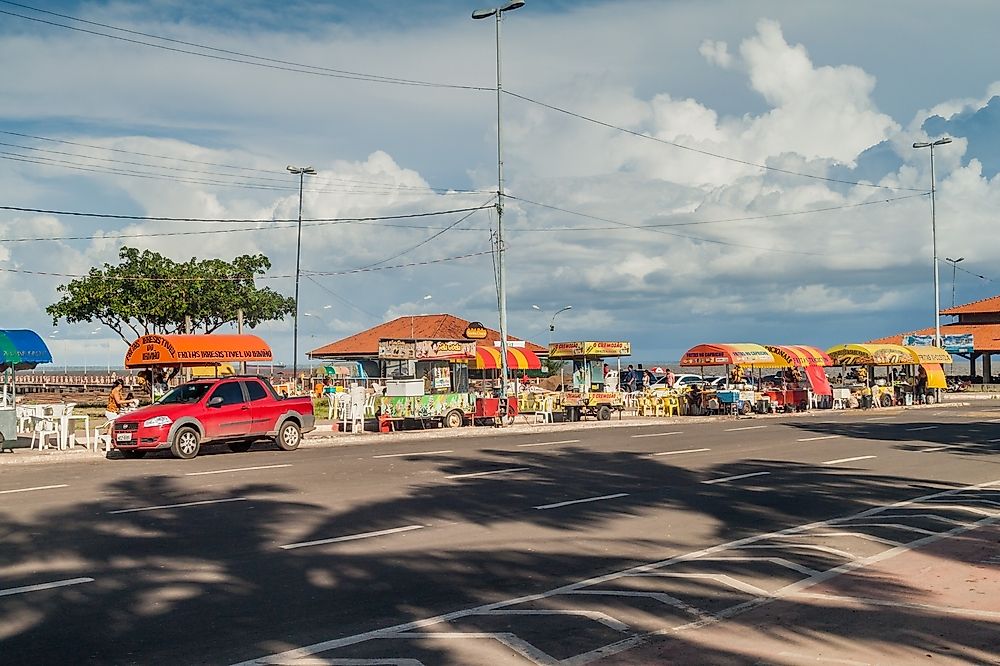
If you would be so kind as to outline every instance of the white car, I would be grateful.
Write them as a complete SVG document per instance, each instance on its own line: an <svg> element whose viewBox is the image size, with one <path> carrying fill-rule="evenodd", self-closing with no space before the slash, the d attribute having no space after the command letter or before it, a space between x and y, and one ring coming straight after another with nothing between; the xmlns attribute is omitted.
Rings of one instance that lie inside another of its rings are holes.
<svg viewBox="0 0 1000 666"><path fill-rule="evenodd" d="M706 383L717 378L711 377L703 377L699 375L691 374L675 374L674 387L678 389L693 385ZM666 383L666 377L662 376L657 378L649 388L655 394L664 394L669 390Z"/></svg>

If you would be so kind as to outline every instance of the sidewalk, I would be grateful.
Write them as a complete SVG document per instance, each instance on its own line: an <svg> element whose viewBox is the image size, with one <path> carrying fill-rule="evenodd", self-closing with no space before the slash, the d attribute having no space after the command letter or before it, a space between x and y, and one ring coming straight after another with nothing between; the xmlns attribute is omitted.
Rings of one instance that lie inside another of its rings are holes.
<svg viewBox="0 0 1000 666"><path fill-rule="evenodd" d="M546 423L532 423L527 416L519 416L513 425L499 428L485 426L401 431L383 433L368 431L356 434L334 430L339 424L324 420L317 422L316 430L304 435L301 448L324 448L355 445L363 445L410 440L414 441L482 437L499 437L537 433L563 433L584 430L613 428L626 426L635 427L675 426L685 424L742 420L761 420L817 417L832 413L847 413L847 410L814 410L805 412L741 416L722 415L710 416L626 416L605 421L589 421ZM81 443L71 450L29 450L30 437L21 436L16 443L8 442L12 451L5 449L0 455L0 465L50 463L87 460L92 461L116 459L120 456L114 452L86 450ZM879 412L937 409L970 406L969 402L946 401L940 404L903 407L878 408ZM78 443L83 441L78 430Z"/></svg>

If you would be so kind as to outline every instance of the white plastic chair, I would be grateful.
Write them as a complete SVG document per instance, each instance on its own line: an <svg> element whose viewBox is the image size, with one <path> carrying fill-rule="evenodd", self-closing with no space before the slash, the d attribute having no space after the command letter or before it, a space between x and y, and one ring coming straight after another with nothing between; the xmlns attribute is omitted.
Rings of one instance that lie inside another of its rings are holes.
<svg viewBox="0 0 1000 666"><path fill-rule="evenodd" d="M104 446L104 451L107 452L111 450L111 431L112 421L108 421L94 428L93 433L93 450L96 452L100 450L102 443ZM101 430L105 430L106 432L102 434Z"/></svg>
<svg viewBox="0 0 1000 666"><path fill-rule="evenodd" d="M35 442L37 441L39 450L50 448L48 440L51 437L55 439L56 448L59 448L60 436L60 430L58 421L50 415L32 417L33 422L32 437L29 450L35 448Z"/></svg>

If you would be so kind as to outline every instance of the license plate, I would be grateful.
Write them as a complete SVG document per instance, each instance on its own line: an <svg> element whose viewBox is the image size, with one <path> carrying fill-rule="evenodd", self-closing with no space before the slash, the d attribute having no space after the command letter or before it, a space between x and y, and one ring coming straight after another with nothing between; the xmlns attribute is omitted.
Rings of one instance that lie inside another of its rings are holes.
<svg viewBox="0 0 1000 666"><path fill-rule="evenodd" d="M116 441L121 442L127 442L132 440L132 436L131 433L118 433L116 436Z"/></svg>

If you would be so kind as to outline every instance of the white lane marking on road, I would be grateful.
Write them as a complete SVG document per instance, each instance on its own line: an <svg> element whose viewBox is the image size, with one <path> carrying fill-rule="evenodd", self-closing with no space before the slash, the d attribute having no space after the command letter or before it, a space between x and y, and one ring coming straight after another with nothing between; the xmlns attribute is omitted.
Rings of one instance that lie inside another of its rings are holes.
<svg viewBox="0 0 1000 666"><path fill-rule="evenodd" d="M751 430L767 428L767 425L758 425L756 426L749 426L733 428L725 429L724 432L731 432Z"/></svg>
<svg viewBox="0 0 1000 666"><path fill-rule="evenodd" d="M852 515L800 525L775 532L758 534L691 552L570 583L556 588L410 621L349 636L329 639L240 662L233 666L259 666L263 664L287 663L291 660L304 659L323 652L375 640L392 638L413 630L437 625L477 614L481 611L515 606L546 599L617 580L723 552L751 548L768 549L796 547L832 550L824 547L789 544L757 546L750 545L778 535L804 533L820 527L879 515L904 517L911 514L888 514L891 510L913 507L934 498L949 497L968 491L1000 486L1000 479L988 482L940 492L869 509ZM848 555L849 563L807 579L796 585L783 588L767 599L737 606L698 626L705 626L801 591L838 575L951 536L994 522L999 518L988 518L961 525L947 532L917 540L904 547L894 548L872 557L857 561ZM572 658L575 663L588 663L594 658L610 656L640 644L653 635L652 631ZM696 627L683 625L672 629L672 633Z"/></svg>
<svg viewBox="0 0 1000 666"><path fill-rule="evenodd" d="M559 445L564 444L577 443L581 441L578 439L572 439L568 440L563 440L547 442L543 442L522 444L516 445L519 447L533 447L549 445Z"/></svg>
<svg viewBox="0 0 1000 666"><path fill-rule="evenodd" d="M34 491L52 489L63 488L68 487L68 484L60 484L56 485L53 485L34 487L16 489L0 491L0 494L8 494Z"/></svg>
<svg viewBox="0 0 1000 666"><path fill-rule="evenodd" d="M925 453L930 452L934 452L954 448L955 445L944 445L940 446L922 449L917 452Z"/></svg>
<svg viewBox="0 0 1000 666"><path fill-rule="evenodd" d="M628 496L628 493L619 493L615 494L581 499L549 504L532 507L537 510L544 510L563 507L576 504L593 502L618 498Z"/></svg>
<svg viewBox="0 0 1000 666"><path fill-rule="evenodd" d="M280 546L281 549L288 550L312 546L351 541L422 529L426 526L421 525L411 525L407 526L376 531L312 541L289 544Z"/></svg>
<svg viewBox="0 0 1000 666"><path fill-rule="evenodd" d="M40 591L84 583L94 582L93 578L86 577L76 578L63 580L46 583L6 589L0 589L0 597L7 596L36 591Z"/></svg>
<svg viewBox="0 0 1000 666"><path fill-rule="evenodd" d="M752 473L732 476L702 481L703 484L715 484L747 478L771 474L768 472L755 472L757 473Z"/></svg>
<svg viewBox="0 0 1000 666"><path fill-rule="evenodd" d="M861 456L838 459L827 461L822 462L821 464L828 465L843 463L875 458L878 456L872 455L868 455L866 456Z"/></svg>
<svg viewBox="0 0 1000 666"><path fill-rule="evenodd" d="M990 439L986 441L989 443L993 443L1000 442L1000 438L996 439Z"/></svg>
<svg viewBox="0 0 1000 666"><path fill-rule="evenodd" d="M185 476L193 476L219 474L223 473L249 471L258 470L278 468L291 467L293 464L280 464L239 468L235 468L207 471L186 473Z"/></svg>
<svg viewBox="0 0 1000 666"><path fill-rule="evenodd" d="M446 476L445 479L451 479L472 478L498 474L510 473L528 470L528 467L520 467L518 468L510 468L490 471L473 473L462 474Z"/></svg>
<svg viewBox="0 0 1000 666"><path fill-rule="evenodd" d="M391 454L385 454L373 456L374 459L389 458L423 455L429 455L453 453L453 450L439 450L437 451L432 451L414 452Z"/></svg>
<svg viewBox="0 0 1000 666"><path fill-rule="evenodd" d="M648 433L642 434L632 435L631 438L643 438L674 435L684 434L680 431L672 431L668 432Z"/></svg>
<svg viewBox="0 0 1000 666"><path fill-rule="evenodd" d="M930 426L925 426L913 428L907 428L906 431L910 432L930 430L939 428L935 424Z"/></svg>
<svg viewBox="0 0 1000 666"><path fill-rule="evenodd" d="M803 442L823 440L833 439L842 437L839 435L825 435L823 436L817 436L797 439L798 442Z"/></svg>
<svg viewBox="0 0 1000 666"><path fill-rule="evenodd" d="M684 454L691 453L706 452L711 450L708 448L700 448L696 449L693 449L670 451L654 453L650 454L653 456L663 456Z"/></svg>
<svg viewBox="0 0 1000 666"><path fill-rule="evenodd" d="M880 417L871 417L864 420L868 421L872 421L887 420L897 418L894 416L884 416Z"/></svg>
<svg viewBox="0 0 1000 666"><path fill-rule="evenodd" d="M212 500L207 500L167 505L163 505L125 509L112 511L108 512L109 515L158 510L164 509L181 508L195 506L241 501L245 501L249 498L241 497L235 498L228 498Z"/></svg>

